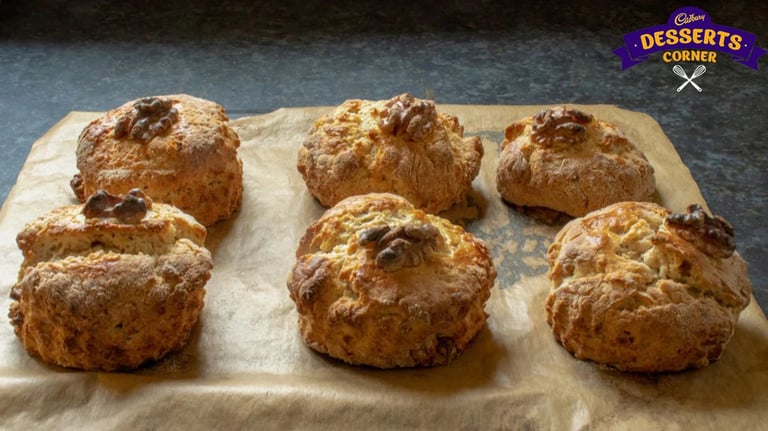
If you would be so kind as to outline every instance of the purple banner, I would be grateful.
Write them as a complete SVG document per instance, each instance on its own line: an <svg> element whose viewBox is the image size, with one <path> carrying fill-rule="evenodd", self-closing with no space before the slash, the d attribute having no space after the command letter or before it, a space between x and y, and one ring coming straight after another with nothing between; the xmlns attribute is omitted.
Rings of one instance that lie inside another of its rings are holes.
<svg viewBox="0 0 768 431"><path fill-rule="evenodd" d="M625 45L613 52L622 59L622 71L647 60L650 54L663 51L691 49L722 52L731 55L733 61L754 69L758 70L758 58L768 52L756 45L756 35L736 28L714 24L707 13L701 9L694 7L683 7L673 12L666 24L649 27L624 35Z"/></svg>

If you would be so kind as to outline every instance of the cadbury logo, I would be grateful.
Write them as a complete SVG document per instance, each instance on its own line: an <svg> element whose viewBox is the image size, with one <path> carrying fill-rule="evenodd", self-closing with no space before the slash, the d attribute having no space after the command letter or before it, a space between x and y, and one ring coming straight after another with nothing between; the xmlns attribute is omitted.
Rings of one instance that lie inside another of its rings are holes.
<svg viewBox="0 0 768 431"><path fill-rule="evenodd" d="M717 54L722 53L730 56L733 61L754 69L758 70L758 59L768 51L758 46L756 35L740 29L713 23L707 13L697 7L684 7L675 11L670 15L666 24L644 28L624 35L624 45L613 52L622 59L622 71L645 61L652 54L663 51L662 59L666 62L678 61L717 62Z"/></svg>
<svg viewBox="0 0 768 431"><path fill-rule="evenodd" d="M706 16L704 15L697 15L691 14L681 13L675 16L674 23L678 26L680 26L698 21L704 21Z"/></svg>

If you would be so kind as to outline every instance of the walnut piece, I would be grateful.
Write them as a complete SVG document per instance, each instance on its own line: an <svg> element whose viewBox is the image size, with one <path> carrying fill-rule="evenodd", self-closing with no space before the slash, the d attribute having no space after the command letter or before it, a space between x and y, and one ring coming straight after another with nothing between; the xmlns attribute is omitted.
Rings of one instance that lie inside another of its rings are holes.
<svg viewBox="0 0 768 431"><path fill-rule="evenodd" d="M114 134L115 138L121 138L127 136L134 140L144 143L165 132L171 128L172 124L178 120L178 111L172 106L173 102L166 98L148 97L140 99L134 103L134 109L120 117L115 125Z"/></svg>
<svg viewBox="0 0 768 431"><path fill-rule="evenodd" d="M435 226L428 224L407 223L393 227L388 225L377 226L363 230L358 235L358 243L363 246L373 243L376 256L376 264L385 271L390 272L406 267L418 266L427 259L428 254L436 248L439 231Z"/></svg>
<svg viewBox="0 0 768 431"><path fill-rule="evenodd" d="M434 130L437 119L437 114L434 102L426 100L416 99L410 94L406 93L395 97L385 103L386 108L380 114L384 117L380 119L378 124L382 131L397 136L404 136L413 141L421 140L429 136Z"/></svg>
<svg viewBox="0 0 768 431"><path fill-rule="evenodd" d="M720 258L728 258L735 252L734 230L732 225L723 218L719 216L710 217L699 204L692 204L687 209L687 214L681 213L672 213L666 219L665 223L671 230L691 243L709 256Z"/></svg>
<svg viewBox="0 0 768 431"><path fill-rule="evenodd" d="M586 129L584 125L590 123L593 119L592 115L573 109L567 109L564 107L548 108L534 116L534 122L531 134L533 141L545 147L551 147L557 144L566 144L575 145L582 141L586 135Z"/></svg>
<svg viewBox="0 0 768 431"><path fill-rule="evenodd" d="M83 213L86 218L117 218L121 223L128 224L135 224L140 222L145 217L147 212L152 206L152 201L139 189L131 189L129 193L122 197L108 193L103 190L99 190L88 198L83 208Z"/></svg>
<svg viewBox="0 0 768 431"><path fill-rule="evenodd" d="M85 199L85 193L83 179L81 173L76 173L70 181L70 186L78 200L82 203Z"/></svg>

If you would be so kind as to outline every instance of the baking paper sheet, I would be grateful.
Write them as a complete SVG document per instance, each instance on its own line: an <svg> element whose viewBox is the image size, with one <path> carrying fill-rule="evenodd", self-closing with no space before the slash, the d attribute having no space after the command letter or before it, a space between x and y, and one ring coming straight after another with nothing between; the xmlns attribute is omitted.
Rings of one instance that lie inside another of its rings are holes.
<svg viewBox="0 0 768 431"><path fill-rule="evenodd" d="M80 372L48 366L27 355L8 322L0 327L0 426L9 429L367 429L522 429L533 430L712 429L766 429L768 425L768 323L754 300L742 314L732 341L719 362L698 371L655 375L627 374L575 359L555 342L545 321L544 302L547 292L545 251L562 223L545 224L502 203L495 189L495 171L504 128L513 121L539 111L543 106L473 106L439 105L438 110L459 116L467 135L481 135L486 151L481 172L474 183L470 203L447 214L487 242L493 253L499 275L486 309L490 315L487 326L459 359L444 367L387 371L346 365L305 348L298 332L296 312L285 285L299 237L325 210L311 197L295 167L298 149L313 120L331 107L282 109L266 115L237 119L233 123L242 140L245 191L242 209L233 219L210 229L207 245L215 258L202 317L187 348L133 373ZM10 291L23 258L15 243L15 235L40 212L75 202L68 183L75 170L76 139L83 127L100 113L72 112L35 144L0 214L0 309L7 315ZM691 175L656 122L649 116L611 106L595 105L580 108L619 125L655 166L659 203L680 212L690 203L705 203Z"/></svg>

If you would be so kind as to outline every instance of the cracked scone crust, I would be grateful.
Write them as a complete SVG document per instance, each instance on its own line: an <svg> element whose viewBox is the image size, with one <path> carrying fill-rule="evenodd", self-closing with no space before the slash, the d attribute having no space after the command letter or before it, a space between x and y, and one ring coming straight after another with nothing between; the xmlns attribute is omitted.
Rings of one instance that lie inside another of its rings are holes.
<svg viewBox="0 0 768 431"><path fill-rule="evenodd" d="M704 367L719 358L732 335L740 313L748 304L752 290L744 260L732 248L724 253L711 253L713 237L692 243L670 219L670 211L653 203L626 202L612 205L570 222L559 232L548 253L552 289L546 301L547 320L557 340L576 357L612 366L621 370L637 372L662 372ZM715 232L711 227L699 232L699 236Z"/></svg>
<svg viewBox="0 0 768 431"><path fill-rule="evenodd" d="M415 208L403 198L390 194L371 194L348 198L327 211L319 220L308 228L296 251L297 260L287 282L290 295L297 307L300 331L307 345L313 349L349 363L385 368L444 365L461 353L483 327L487 318L485 308L496 274L492 259L485 245L459 226Z"/></svg>
<svg viewBox="0 0 768 431"><path fill-rule="evenodd" d="M433 102L416 98L407 93L388 100L377 101L361 100L348 100L331 113L317 120L299 152L297 167L311 193L325 206L329 207L350 196L375 192L393 193L404 197L417 207L433 214L446 209L463 199L479 171L483 150L479 136L463 138L463 128L455 116L437 112Z"/></svg>
<svg viewBox="0 0 768 431"><path fill-rule="evenodd" d="M534 116L517 121L506 128L496 177L497 189L505 201L519 206L546 207L575 216L580 216L613 203L624 201L644 201L649 199L655 190L654 171L642 152L626 139L621 131L614 125L577 110L563 107L548 108Z"/></svg>
<svg viewBox="0 0 768 431"><path fill-rule="evenodd" d="M133 369L148 361L157 360L183 346L188 339L203 307L205 288L212 266L211 254L203 247L206 229L191 217L170 206L155 203L140 223L124 224L113 218L86 219L82 213L82 205L64 207L40 216L17 235L17 242L25 257L13 289L9 316L16 334L29 354L51 364L77 369L106 371Z"/></svg>
<svg viewBox="0 0 768 431"><path fill-rule="evenodd" d="M76 154L79 173L71 183L76 195L81 202L101 188L113 194L123 194L134 188L140 188L155 201L170 204L190 214L206 227L228 218L239 208L242 198L242 163L237 154L240 143L239 137L229 126L224 109L217 103L183 94L178 94L134 100L118 107L91 122L80 134ZM156 121L143 124L136 106L152 98L169 104L169 112ZM148 130L155 133L131 133ZM146 128L139 130L142 123Z"/></svg>

